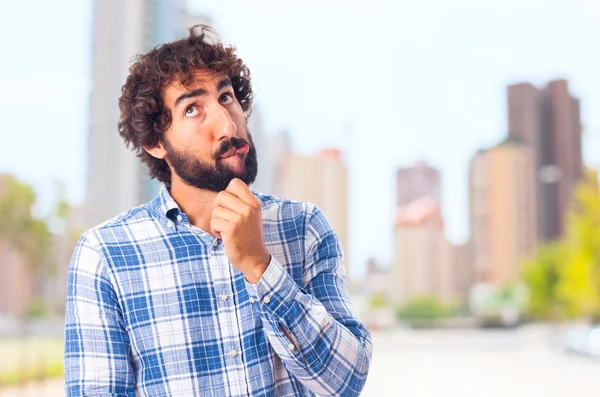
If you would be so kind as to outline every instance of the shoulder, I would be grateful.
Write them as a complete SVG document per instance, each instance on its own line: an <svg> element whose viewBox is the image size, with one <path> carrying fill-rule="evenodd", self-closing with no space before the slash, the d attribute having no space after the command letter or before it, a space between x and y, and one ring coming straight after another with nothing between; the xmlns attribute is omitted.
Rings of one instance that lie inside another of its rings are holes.
<svg viewBox="0 0 600 397"><path fill-rule="evenodd" d="M114 243L119 243L132 240L132 230L136 229L145 222L150 221L154 218L150 205L148 203L130 209L100 224L90 228L81 235L80 243L88 243L91 247L99 249L104 245Z"/></svg>
<svg viewBox="0 0 600 397"><path fill-rule="evenodd" d="M261 203L263 218L270 219L275 219L275 217L288 219L289 218L296 218L298 217L309 218L317 209L315 205L309 202L300 201L287 199L253 190L253 193Z"/></svg>
<svg viewBox="0 0 600 397"><path fill-rule="evenodd" d="M253 193L259 200L261 204L263 220L267 222L292 223L303 225L302 229L306 232L308 228L320 233L330 231L331 227L322 211L313 203L282 198L274 195L265 194L254 190Z"/></svg>

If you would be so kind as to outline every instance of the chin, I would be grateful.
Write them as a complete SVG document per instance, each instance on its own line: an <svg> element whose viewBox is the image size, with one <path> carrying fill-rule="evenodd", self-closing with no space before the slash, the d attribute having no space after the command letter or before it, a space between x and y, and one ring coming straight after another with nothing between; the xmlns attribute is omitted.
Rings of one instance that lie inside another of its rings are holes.
<svg viewBox="0 0 600 397"><path fill-rule="evenodd" d="M221 160L223 165L231 171L237 175L244 174L246 170L245 159L240 157L236 155L223 160Z"/></svg>

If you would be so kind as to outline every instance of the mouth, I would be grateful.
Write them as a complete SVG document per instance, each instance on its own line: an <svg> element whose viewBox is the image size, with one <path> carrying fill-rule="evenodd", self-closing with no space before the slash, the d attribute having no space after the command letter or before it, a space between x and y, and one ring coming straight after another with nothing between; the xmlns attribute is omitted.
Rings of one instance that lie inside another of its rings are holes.
<svg viewBox="0 0 600 397"><path fill-rule="evenodd" d="M224 159L231 157L238 154L245 154L249 152L249 145L247 144L242 144L241 146L237 148L233 147L223 154L220 157L221 160Z"/></svg>

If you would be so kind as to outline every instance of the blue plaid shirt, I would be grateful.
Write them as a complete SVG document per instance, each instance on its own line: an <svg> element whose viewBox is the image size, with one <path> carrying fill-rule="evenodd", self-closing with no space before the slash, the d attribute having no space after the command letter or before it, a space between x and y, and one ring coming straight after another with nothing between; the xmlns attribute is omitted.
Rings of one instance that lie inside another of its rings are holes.
<svg viewBox="0 0 600 397"><path fill-rule="evenodd" d="M344 275L341 249L336 235L321 212L312 204L290 201L254 192L262 206L264 239L273 259L257 285L248 283L241 272L231 266L225 254L222 241L190 224L164 186L155 199L84 233L75 249L69 269L65 337L65 379L67 396L268 396L359 395L366 379L372 352L371 336L353 311ZM288 330L294 341L287 339L281 327Z"/></svg>

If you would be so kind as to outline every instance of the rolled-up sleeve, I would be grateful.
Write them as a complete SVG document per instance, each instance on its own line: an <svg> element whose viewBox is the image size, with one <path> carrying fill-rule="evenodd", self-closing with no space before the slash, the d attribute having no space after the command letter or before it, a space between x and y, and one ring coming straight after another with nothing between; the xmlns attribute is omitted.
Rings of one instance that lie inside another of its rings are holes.
<svg viewBox="0 0 600 397"><path fill-rule="evenodd" d="M107 263L103 256L86 238L82 236L75 249L69 266L66 303L64 364L65 362L65 389L67 397L84 396L135 396L133 371L129 361L129 337L124 325L123 318L111 280Z"/></svg>

